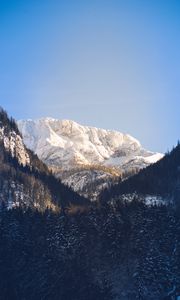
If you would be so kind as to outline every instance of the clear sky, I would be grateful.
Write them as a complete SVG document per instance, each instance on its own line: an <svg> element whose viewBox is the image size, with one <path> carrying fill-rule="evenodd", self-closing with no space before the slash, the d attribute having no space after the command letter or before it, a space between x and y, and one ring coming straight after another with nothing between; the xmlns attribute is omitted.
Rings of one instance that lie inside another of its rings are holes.
<svg viewBox="0 0 180 300"><path fill-rule="evenodd" d="M110 129L114 129L130 134L139 139L143 146L149 149L163 152L175 145L180 136L180 0L174 0L13 0L0 0L0 104L16 119L36 118L46 116L64 119L71 119L83 124Z"/></svg>

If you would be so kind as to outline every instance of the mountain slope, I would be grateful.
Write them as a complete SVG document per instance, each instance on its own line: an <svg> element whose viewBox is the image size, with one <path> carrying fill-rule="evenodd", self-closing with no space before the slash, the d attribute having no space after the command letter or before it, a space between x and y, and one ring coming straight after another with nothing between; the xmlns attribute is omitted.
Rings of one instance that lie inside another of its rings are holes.
<svg viewBox="0 0 180 300"><path fill-rule="evenodd" d="M35 207L43 211L46 207L50 207L53 209L58 209L63 206L67 206L71 204L84 204L89 201L81 197L64 185L52 175L45 164L39 160L39 159L32 151L28 150L24 144L20 133L13 119L9 119L7 114L2 108L0 111L0 204L4 203L6 207L10 208L14 206Z"/></svg>
<svg viewBox="0 0 180 300"><path fill-rule="evenodd" d="M166 201L176 203L179 207L180 203L180 144L178 144L171 152L166 154L161 160L154 164L149 166L141 171L137 174L126 180L117 184L113 185L108 189L103 191L100 198L105 198L109 199L116 198L121 195L126 194L132 194L134 193L145 196L160 197Z"/></svg>
<svg viewBox="0 0 180 300"><path fill-rule="evenodd" d="M24 120L18 121L18 126L26 146L35 152L39 158L43 160L63 182L72 186L74 190L86 195L89 194L89 191L93 192L91 195L101 189L106 181L121 175L126 176L131 173L135 173L140 169L150 164L155 162L162 157L162 154L150 152L144 149L136 139L127 134L123 134L119 132L101 129L93 127L83 126L75 122L67 120L58 120L50 118L45 118L36 120Z"/></svg>

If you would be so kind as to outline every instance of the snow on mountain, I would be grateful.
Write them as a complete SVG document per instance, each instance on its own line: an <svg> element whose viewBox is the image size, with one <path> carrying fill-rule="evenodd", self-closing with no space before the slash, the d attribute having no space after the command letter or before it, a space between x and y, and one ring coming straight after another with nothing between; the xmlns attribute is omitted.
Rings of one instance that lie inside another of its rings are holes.
<svg viewBox="0 0 180 300"><path fill-rule="evenodd" d="M119 167L133 159L134 160L140 160L146 163L153 163L162 157L162 154L157 153L157 154L144 150L140 145L139 141L129 135L120 133L121 132L99 129L94 127L82 126L75 122L67 120L58 120L50 118L42 118L44 119L32 120L18 121L18 127L22 134L26 146L32 150L43 160L49 165L62 167L63 170L72 168L72 166L98 164L110 166L115 166Z"/></svg>
<svg viewBox="0 0 180 300"><path fill-rule="evenodd" d="M25 145L32 150L60 177L68 184L69 183L77 192L83 189L85 185L94 182L94 178L99 179L99 176L102 177L102 172L109 175L116 170L118 176L123 171L129 171L133 168L139 169L159 160L163 155L159 153L154 153L143 149L139 141L129 135L117 131L107 130L87 126L83 126L73 121L67 120L59 120L51 118L41 118L43 119L31 120L22 120L18 121L18 125L19 129L22 134ZM89 171L88 175L82 178L81 173L84 170ZM99 170L98 174L93 172L93 170ZM84 183L79 184L79 180ZM73 175L71 172L73 169Z"/></svg>

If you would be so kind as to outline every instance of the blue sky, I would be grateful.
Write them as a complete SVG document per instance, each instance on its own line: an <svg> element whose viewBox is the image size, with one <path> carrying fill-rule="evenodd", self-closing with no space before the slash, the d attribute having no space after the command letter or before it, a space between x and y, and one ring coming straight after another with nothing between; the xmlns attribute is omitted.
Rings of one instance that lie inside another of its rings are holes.
<svg viewBox="0 0 180 300"><path fill-rule="evenodd" d="M63 119L71 119L86 125L90 125L129 133L139 139L144 147L152 150L164 152L175 144L180 137L180 13L180 0L81 0L0 0L0 103L15 119L35 118L47 116Z"/></svg>

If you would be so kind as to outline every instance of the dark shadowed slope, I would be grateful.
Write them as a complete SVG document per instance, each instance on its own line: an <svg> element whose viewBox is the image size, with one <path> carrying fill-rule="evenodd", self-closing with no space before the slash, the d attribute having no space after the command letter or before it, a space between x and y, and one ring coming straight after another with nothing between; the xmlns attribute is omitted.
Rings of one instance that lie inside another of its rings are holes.
<svg viewBox="0 0 180 300"><path fill-rule="evenodd" d="M151 195L160 196L175 202L179 204L180 194L180 144L178 144L171 152L166 154L161 160L154 164L149 166L141 171L137 174L124 181L120 182L117 184L113 185L108 189L104 190L101 195L101 199L103 198L108 200L123 194L130 194L135 193L143 195Z"/></svg>

